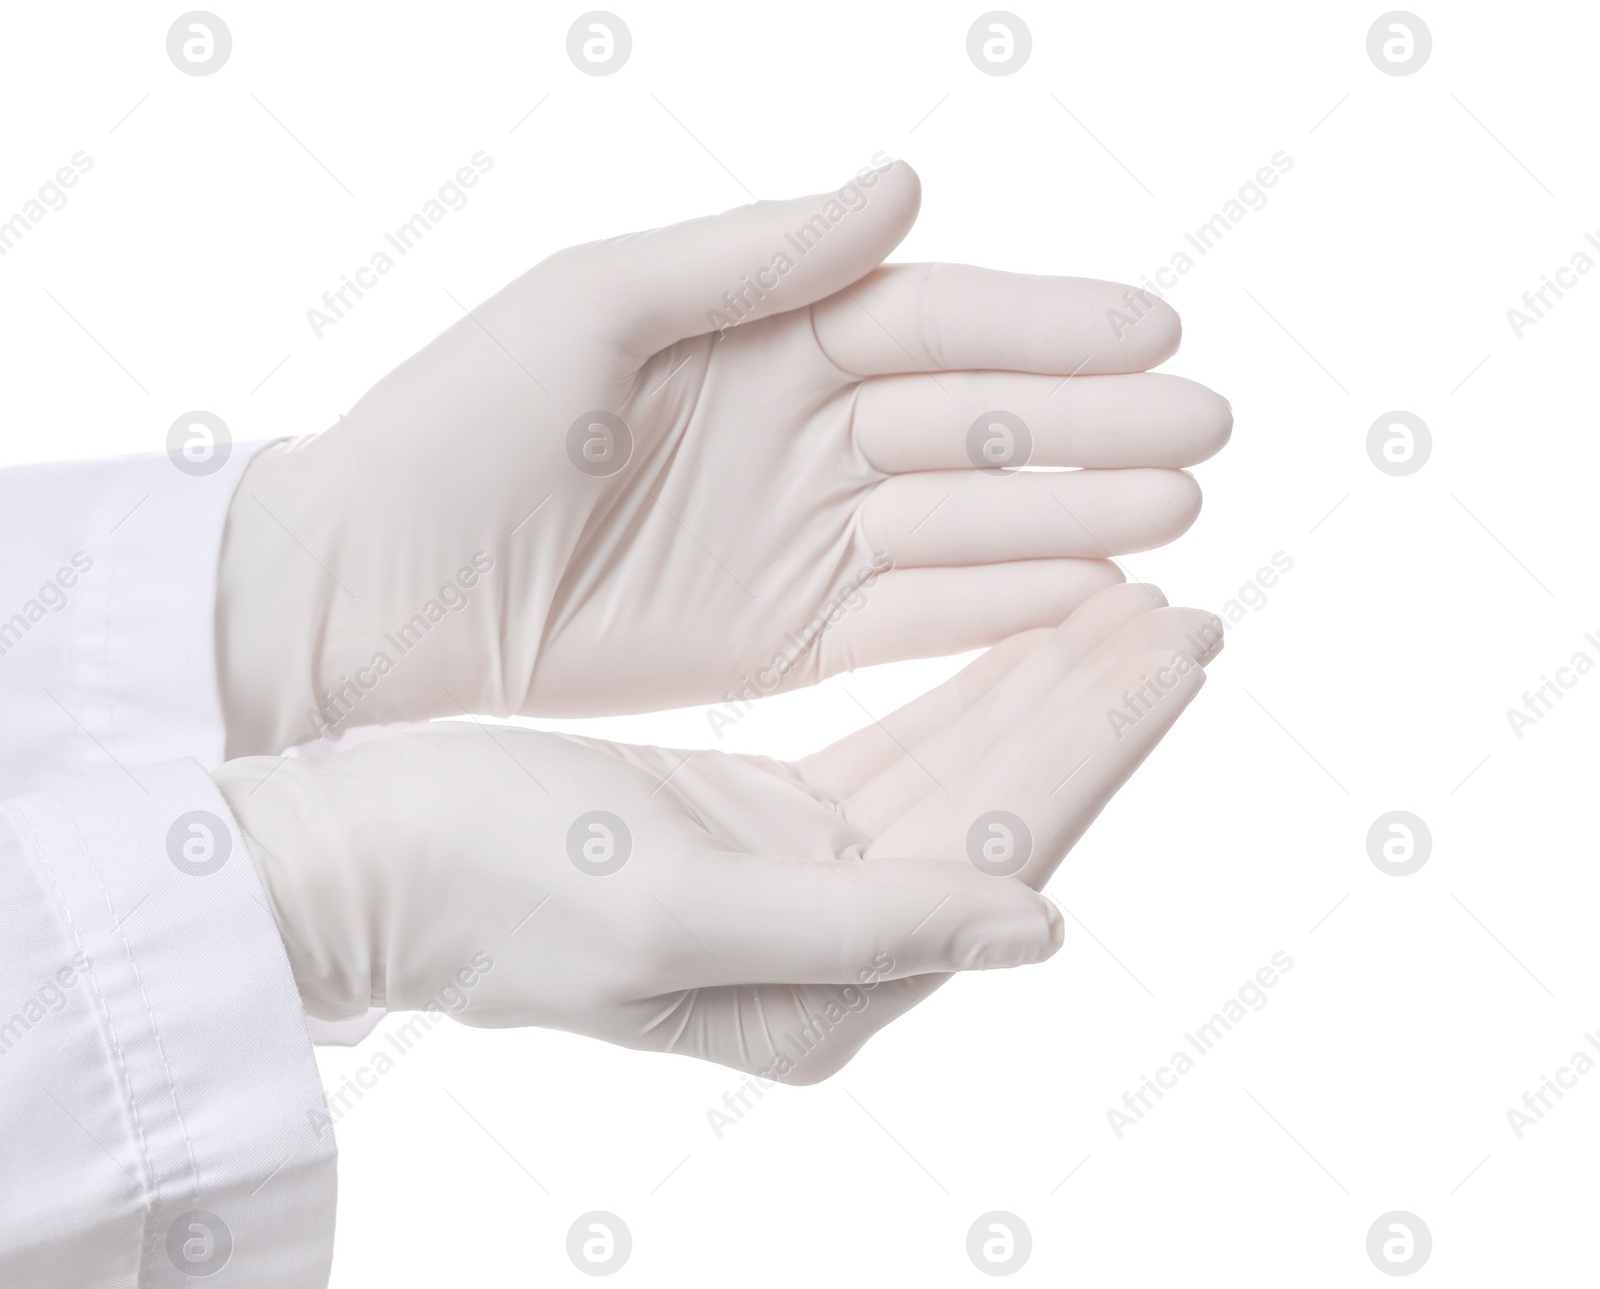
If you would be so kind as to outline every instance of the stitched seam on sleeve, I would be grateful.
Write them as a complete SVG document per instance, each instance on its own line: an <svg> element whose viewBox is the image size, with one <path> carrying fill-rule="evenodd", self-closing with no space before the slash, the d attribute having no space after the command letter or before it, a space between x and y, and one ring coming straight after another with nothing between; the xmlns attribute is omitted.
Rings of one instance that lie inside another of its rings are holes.
<svg viewBox="0 0 1600 1289"><path fill-rule="evenodd" d="M140 1185L144 1191L144 1217L137 1284L142 1289L148 1282L148 1268L154 1245L154 1218L160 1202L159 1180L151 1163L144 1127L128 1082L124 1055L110 1012L91 967L87 982L100 1018L103 1036L113 1055L115 1082L123 1107L134 1127L134 1140L144 1180ZM62 892L47 850L21 813L10 807L3 807L5 818L26 842L45 878L49 892L79 954L85 955L82 940L68 902ZM51 799L60 804L59 798L52 794Z"/></svg>
<svg viewBox="0 0 1600 1289"><path fill-rule="evenodd" d="M138 987L140 999L154 1038L167 1088L182 1137L189 1166L191 1194L198 1205L200 1195L197 1166L193 1145L182 1110L182 1106L160 1028L149 1000L137 958L122 929L122 919L118 918L98 863L77 825L76 819L69 814L68 819L87 856L109 914L113 919L117 935L126 953Z"/></svg>

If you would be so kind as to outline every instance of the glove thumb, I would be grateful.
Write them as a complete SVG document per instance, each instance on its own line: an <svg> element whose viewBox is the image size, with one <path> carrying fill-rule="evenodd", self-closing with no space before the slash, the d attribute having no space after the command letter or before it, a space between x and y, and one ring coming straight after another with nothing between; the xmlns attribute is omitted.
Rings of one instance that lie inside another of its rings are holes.
<svg viewBox="0 0 1600 1289"><path fill-rule="evenodd" d="M845 184L829 192L781 201L760 201L717 214L576 248L578 262L568 265L589 277L610 299L604 314L623 328L614 340L637 363L678 341L710 332L721 333L761 318L807 306L840 291L878 266L910 230L920 207L920 180L909 164L879 154Z"/></svg>

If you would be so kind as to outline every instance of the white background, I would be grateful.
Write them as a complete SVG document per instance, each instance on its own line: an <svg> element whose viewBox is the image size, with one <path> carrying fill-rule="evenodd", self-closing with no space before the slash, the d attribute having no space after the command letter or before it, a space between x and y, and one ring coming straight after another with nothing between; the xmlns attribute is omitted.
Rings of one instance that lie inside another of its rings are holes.
<svg viewBox="0 0 1600 1289"><path fill-rule="evenodd" d="M1171 293L1186 339L1169 367L1226 393L1237 415L1231 447L1200 469L1205 513L1177 546L1126 562L1176 602L1219 609L1280 550L1294 567L1235 628L1200 700L1070 858L1049 893L1070 913L1066 948L1046 966L958 980L876 1039L830 1083L775 1091L718 1141L705 1117L737 1074L552 1033L439 1027L340 1122L341 1190L335 1286L582 1283L563 1250L568 1224L590 1208L621 1214L635 1237L624 1279L646 1284L983 1284L963 1248L973 1218L1003 1208L1030 1225L1035 1251L1014 1283L1336 1285L1384 1282L1365 1254L1366 1229L1388 1209L1416 1212L1435 1239L1425 1280L1460 1286L1590 1279L1600 1070L1517 1140L1505 1113L1600 1029L1591 737L1600 673L1518 740L1504 714L1600 630L1593 575L1597 273L1516 339L1505 313L1600 230L1594 158L1596 9L1586 5L1421 5L1434 52L1416 75L1384 76L1365 53L1378 3L1021 5L1034 53L1014 76L980 75L964 48L981 3L615 4L633 34L632 59L614 76L580 75L564 46L581 5L217 3L235 47L215 76L180 75L164 50L179 5L6 6L0 46L0 220L81 149L94 168L0 263L0 451L8 462L159 449L175 416L205 407L245 439L320 430L391 366L519 272L559 247L744 203L834 188L882 148L923 175L923 215L897 256L1139 281L1282 149L1294 168ZM495 166L457 210L335 327L315 339L305 313L480 149ZM1279 949L1295 966L1254 1012L1119 1141L1105 1114ZM839 683L763 703L718 746L794 755L861 723ZM1368 825L1394 808L1418 813L1433 831L1433 857L1411 877L1380 874L1365 852ZM1393 479L1367 460L1367 427L1392 408L1422 416L1435 447L1421 472ZM956 667L951 660L858 673L846 683L878 715ZM701 710L589 724L609 738L713 746ZM371 1059L369 1045L319 1056L329 1088Z"/></svg>

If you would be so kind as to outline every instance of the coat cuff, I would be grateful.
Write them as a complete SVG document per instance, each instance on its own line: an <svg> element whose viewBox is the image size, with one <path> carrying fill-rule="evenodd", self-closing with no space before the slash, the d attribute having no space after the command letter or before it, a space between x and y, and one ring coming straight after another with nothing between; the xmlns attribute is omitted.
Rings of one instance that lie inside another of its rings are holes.
<svg viewBox="0 0 1600 1289"><path fill-rule="evenodd" d="M163 454L126 459L99 498L87 526L85 549L102 575L84 579L75 615L72 658L79 715L86 732L114 757L128 764L149 764L192 755L209 767L224 760L225 730L218 680L215 623L219 558L228 512L246 466L269 442L236 443L220 466L199 474L186 473Z"/></svg>
<svg viewBox="0 0 1600 1289"><path fill-rule="evenodd" d="M186 1286L227 1266L222 1283L241 1288L321 1289L329 1276L335 1212L335 1150L332 1129L299 997L265 890L226 802L200 764L192 760L104 772L65 790L19 798L0 807L0 893L8 935L6 973L74 963L77 988L0 1061L0 1118L10 1159L0 1165L0 1192L10 1233L0 1241L0 1268L28 1272L19 1283L42 1286L124 1285L147 1289ZM39 1185L39 1170L59 1171L61 1185Z"/></svg>

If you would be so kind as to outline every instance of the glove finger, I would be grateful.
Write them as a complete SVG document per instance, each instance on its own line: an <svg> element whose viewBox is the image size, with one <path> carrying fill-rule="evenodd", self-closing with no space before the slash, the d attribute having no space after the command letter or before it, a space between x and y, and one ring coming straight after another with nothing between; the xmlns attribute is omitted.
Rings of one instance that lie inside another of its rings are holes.
<svg viewBox="0 0 1600 1289"><path fill-rule="evenodd" d="M998 746L947 792L929 796L878 835L867 856L904 854L912 843L939 857L967 856L970 861L1040 889L1114 794L1125 783L1187 707L1204 683L1204 670L1186 653L1163 650L1124 656L1100 672L1094 683L1076 696L1057 696L1025 735ZM1128 703L1144 691L1143 701Z"/></svg>
<svg viewBox="0 0 1600 1289"><path fill-rule="evenodd" d="M1202 499L1197 482L1184 471L1157 469L998 473L932 471L892 476L874 487L866 499L862 521L864 533L873 550L887 552L896 568L976 565L1045 558L1105 558L1166 545L1187 530L1198 516Z"/></svg>
<svg viewBox="0 0 1600 1289"><path fill-rule="evenodd" d="M970 705L983 697L1008 671L1052 633L1049 628L1035 628L1006 637L980 655L950 679L842 739L794 763L795 768L810 786L837 802L900 759L925 738L961 715ZM1098 593L1092 600L1117 588L1113 587Z"/></svg>
<svg viewBox="0 0 1600 1289"><path fill-rule="evenodd" d="M1007 637L1034 628L1053 628L1096 592L1124 581L1120 568L1106 560L1040 559L965 568L930 568L892 569L878 578L861 608L844 616L823 635L814 651L816 671L801 678L806 683L868 665L914 658L947 656L990 646Z"/></svg>
<svg viewBox="0 0 1600 1289"><path fill-rule="evenodd" d="M1082 278L1014 274L965 264L886 264L813 308L814 327L824 352L845 371L858 376L984 370L1066 375L1140 372L1158 365L1176 352L1182 333L1177 313L1163 301L1122 284Z"/></svg>
<svg viewBox="0 0 1600 1289"><path fill-rule="evenodd" d="M940 793L966 777L1001 744L1042 736L1047 747L1052 731L1036 736L1032 730L1048 707L1071 712L1069 703L1097 678L1107 656L1116 658L1143 651L1173 652L1185 646L1184 637L1192 634L1204 644L1212 615L1196 609L1152 608L1141 592L1156 590L1136 583L1114 599L1108 594L1084 607L961 717L934 733L843 799L840 810L853 825L874 838L927 795ZM1098 660L1080 675L1078 669L1098 654Z"/></svg>
<svg viewBox="0 0 1600 1289"><path fill-rule="evenodd" d="M1058 676L1119 625L1138 614L1167 603L1157 588L1142 584L1117 583L1093 594L1057 628L1035 628L1005 638L947 681L843 739L797 763L796 768L811 785L838 802L862 790L872 778L901 761L925 755L919 746L962 718L969 709L988 702L988 695L1046 640L1057 639L1049 670ZM910 806L908 801L893 810L890 819Z"/></svg>
<svg viewBox="0 0 1600 1289"><path fill-rule="evenodd" d="M885 980L932 972L1012 967L1048 959L1059 946L1063 930L1060 914L1049 902L1017 882L996 880L965 861L886 857L878 862L796 860L726 853L696 856L653 894L664 912L643 949L650 957L647 974L659 991L720 985L849 984L871 974Z"/></svg>
<svg viewBox="0 0 1600 1289"><path fill-rule="evenodd" d="M1191 466L1209 458L1226 444L1232 429L1232 411L1227 401L1202 385L1178 376L1158 373L1065 377L1002 372L973 371L942 374L936 382L920 374L878 377L861 382L854 411L853 432L862 454L877 468L889 473L997 466L1074 466L1100 469ZM997 411L1022 423L998 419Z"/></svg>
<svg viewBox="0 0 1600 1289"><path fill-rule="evenodd" d="M612 330L609 338L638 364L679 340L810 305L844 288L880 264L909 231L920 206L920 180L907 162L891 160L886 167L865 168L842 187L826 193L780 201L759 201L717 214L570 249L541 265L541 286L564 281L587 303L581 314Z"/></svg>

